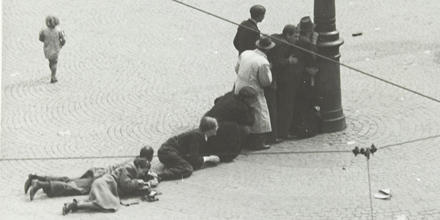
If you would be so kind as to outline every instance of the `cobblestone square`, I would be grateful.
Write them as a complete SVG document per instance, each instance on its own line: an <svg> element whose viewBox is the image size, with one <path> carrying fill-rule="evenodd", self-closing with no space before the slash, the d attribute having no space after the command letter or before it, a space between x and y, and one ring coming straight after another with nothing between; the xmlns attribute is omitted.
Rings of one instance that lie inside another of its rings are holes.
<svg viewBox="0 0 440 220"><path fill-rule="evenodd" d="M372 193L385 188L391 189L393 196L390 200L372 199L374 219L395 220L440 219L440 163L436 156L440 153L440 102L439 71L440 63L440 19L440 3L432 0L392 0L386 1L336 0L336 26L344 43L341 47L341 62L387 81L426 95L429 99L341 66L342 103L347 125L345 130L302 140L283 142L264 152L244 152L231 163L225 163L197 171L188 179L163 182L158 187L160 201L124 207L114 213L83 212L61 216L62 205L74 198L84 199L88 196L49 198L40 191L31 203L28 194L23 194L23 186L28 174L79 176L90 167L117 163L137 155L142 146L148 144L156 150L171 136L196 126L200 118L213 104L213 100L231 89L236 76L234 70L237 54L232 42L237 26L169 0L98 0L94 1L42 0L4 0L2 4L2 75L0 173L1 219L8 219L197 219L371 219L367 161L362 155L356 157L350 152L355 146L368 147L373 143L380 149L369 161ZM263 5L267 8L266 18L258 27L265 34L281 33L285 24L297 24L302 16L310 15L313 19L313 0L278 1L184 0L185 3L238 23L249 18L249 9L254 3ZM68 41L61 51L56 84L50 84L50 71L37 35L45 26L44 19L49 14L58 16ZM161 169L158 159L154 156L152 169ZM352 37L355 32L362 32L362 36Z"/></svg>

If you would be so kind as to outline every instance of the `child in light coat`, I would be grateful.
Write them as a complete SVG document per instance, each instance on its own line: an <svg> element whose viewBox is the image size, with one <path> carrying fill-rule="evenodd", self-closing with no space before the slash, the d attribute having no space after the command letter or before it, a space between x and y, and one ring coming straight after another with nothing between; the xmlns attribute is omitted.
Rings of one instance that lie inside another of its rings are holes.
<svg viewBox="0 0 440 220"><path fill-rule="evenodd" d="M64 32L56 27L60 23L58 18L54 16L46 16L46 22L47 28L40 31L39 36L39 40L44 43L44 52L45 56L49 61L49 66L51 70L51 83L56 83L57 81L56 75L58 58L60 50L66 42Z"/></svg>

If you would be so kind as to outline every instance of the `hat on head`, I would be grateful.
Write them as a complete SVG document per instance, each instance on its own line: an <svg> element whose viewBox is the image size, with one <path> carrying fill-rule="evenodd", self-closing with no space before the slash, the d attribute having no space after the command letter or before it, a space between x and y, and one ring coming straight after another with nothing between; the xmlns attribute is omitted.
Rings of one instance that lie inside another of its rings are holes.
<svg viewBox="0 0 440 220"><path fill-rule="evenodd" d="M259 39L261 40L256 41L256 46L261 49L270 49L274 47L275 45L275 44L270 38L266 37L262 37L262 38Z"/></svg>
<svg viewBox="0 0 440 220"><path fill-rule="evenodd" d="M239 90L238 96L241 98L254 98L258 95L257 91L254 88L247 86L244 87Z"/></svg>
<svg viewBox="0 0 440 220"><path fill-rule="evenodd" d="M299 30L302 31L308 31L314 29L316 26L317 25L312 22L310 17L308 16L301 18L300 23L298 25Z"/></svg>

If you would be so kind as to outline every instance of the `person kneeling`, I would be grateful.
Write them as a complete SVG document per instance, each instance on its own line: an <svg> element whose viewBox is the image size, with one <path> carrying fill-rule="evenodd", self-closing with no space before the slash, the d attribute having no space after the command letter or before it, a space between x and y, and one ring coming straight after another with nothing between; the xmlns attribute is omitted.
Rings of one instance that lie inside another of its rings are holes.
<svg viewBox="0 0 440 220"><path fill-rule="evenodd" d="M158 157L160 162L165 166L164 170L160 173L157 174L161 180L165 180L182 179L190 176L194 170L201 168L205 162L209 162L217 164L220 160L218 156L214 155L206 156L201 155L200 152L201 148L206 144L208 137L215 136L218 128L218 124L216 119L211 117L203 117L200 122L199 128L182 133L169 139L162 145L158 151Z"/></svg>

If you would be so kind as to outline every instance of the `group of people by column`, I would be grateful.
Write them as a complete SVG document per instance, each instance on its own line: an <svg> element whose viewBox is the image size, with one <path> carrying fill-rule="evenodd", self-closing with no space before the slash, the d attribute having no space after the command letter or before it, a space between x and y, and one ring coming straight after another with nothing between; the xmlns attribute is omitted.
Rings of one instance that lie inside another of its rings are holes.
<svg viewBox="0 0 440 220"><path fill-rule="evenodd" d="M266 11L265 6L255 5L250 8L251 18L242 22L238 28L233 43L238 52L239 56L236 67L237 79L235 83L235 95L244 86L250 86L258 92L255 108L256 121L252 127L249 135L253 141L251 148L258 149L267 149L273 144L289 139L311 137L319 133L320 124L319 101L315 89L315 77L318 72L316 60L318 33L314 30L316 25L311 20L309 16L303 17L297 26L290 24L285 25L281 33L268 36L261 34L257 24L264 19Z"/></svg>
<svg viewBox="0 0 440 220"><path fill-rule="evenodd" d="M205 163L217 164L221 162L231 162L239 155L242 149L255 150L269 149L271 145L288 139L310 137L318 133L320 119L314 85L315 76L318 72L315 53L318 34L314 31L315 25L308 16L301 19L298 25L286 24L281 34L261 35L257 25L265 18L266 9L260 5L253 5L250 10L251 18L242 22L233 41L233 45L238 51L238 60L235 67L237 77L232 90L215 99L212 108L202 115L198 127L174 136L165 141L157 151L157 157L165 167L157 173L150 171L154 151L152 147L148 146L142 148L139 156L133 160L103 168L95 167L88 170L79 178L44 176L30 174L25 183L25 193L29 192L31 201L40 188L50 197L80 195L90 195L87 201L78 201L74 199L72 203L65 203L61 212L65 214L82 209L105 211L117 211L120 205L120 197L138 192L158 185L161 181L187 178L192 175L193 171L201 168ZM40 40L45 42L45 56L49 59L52 72L51 83L57 82L55 76L57 59L63 36L55 27L59 22L56 17L50 16L46 19L48 29L40 32ZM50 50L46 48L55 48L54 52Z"/></svg>

